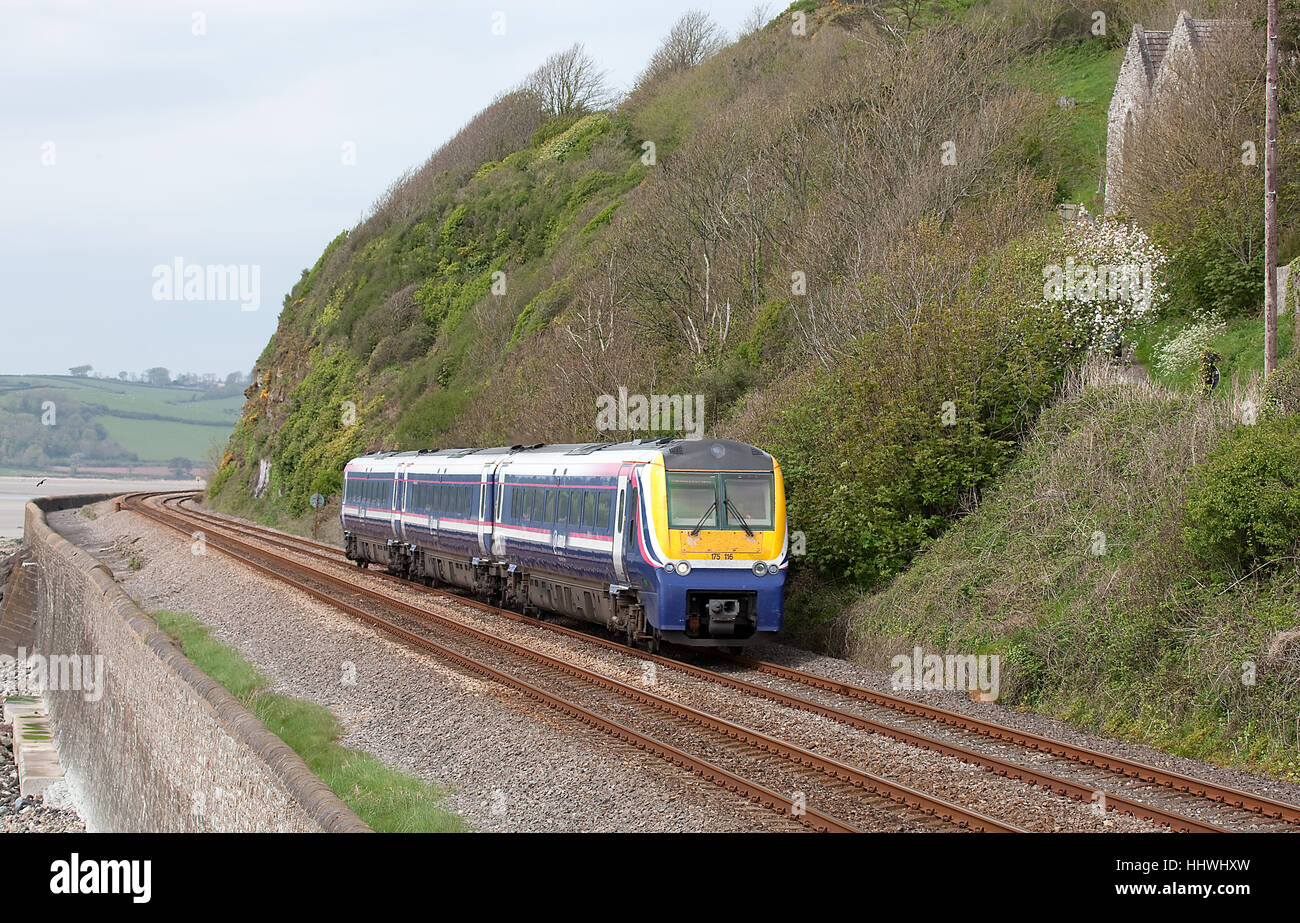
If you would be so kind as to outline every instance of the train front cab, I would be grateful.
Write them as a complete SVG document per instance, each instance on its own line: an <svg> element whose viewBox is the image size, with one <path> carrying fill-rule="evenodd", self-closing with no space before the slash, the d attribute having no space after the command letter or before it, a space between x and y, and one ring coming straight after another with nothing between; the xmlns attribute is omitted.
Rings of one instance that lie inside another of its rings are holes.
<svg viewBox="0 0 1300 923"><path fill-rule="evenodd" d="M641 593L649 620L663 640L687 646L739 647L774 636L781 629L787 552L784 493L780 469L771 456L743 443L720 440L678 442L640 473L646 496L640 505L636 536L643 587Z"/></svg>

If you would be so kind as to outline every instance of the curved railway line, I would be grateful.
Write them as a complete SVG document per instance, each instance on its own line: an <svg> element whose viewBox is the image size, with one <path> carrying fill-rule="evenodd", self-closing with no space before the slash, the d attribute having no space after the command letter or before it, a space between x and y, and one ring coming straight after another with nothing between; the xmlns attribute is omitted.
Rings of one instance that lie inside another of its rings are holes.
<svg viewBox="0 0 1300 923"><path fill-rule="evenodd" d="M300 590L410 644L483 677L499 682L588 726L647 751L818 831L858 832L858 818L879 820L882 806L897 804L943 824L983 832L1023 832L1020 828L976 812L590 670L560 660L292 560L232 536L222 526L205 533L205 542L264 574ZM167 501L134 495L126 498L126 507L189 536L191 523L213 524L167 507ZM790 797L751 777L754 772L784 781L794 779L803 782L795 792L819 785L818 802L834 806L836 816L813 807L793 793ZM745 776L718 764L718 758L745 765ZM661 739L664 734L691 740L690 750ZM392 620L393 614L414 621L422 630L416 632ZM622 700L614 704L608 692ZM385 609L388 619L375 613Z"/></svg>
<svg viewBox="0 0 1300 923"><path fill-rule="evenodd" d="M932 822L986 832L1020 832L1020 828L697 709L569 663L356 583L355 577L343 577L284 556L286 552L350 570L353 566L336 547L189 507L188 494L135 494L124 497L123 506L186 535L202 529L208 543L246 564L436 656L509 687L580 722L651 753L818 831L853 832L856 818L879 816L881 805L902 805ZM674 658L630 649L623 644L376 571L371 576L515 621L544 628L594 646L634 656L702 680L968 763L992 773L1183 832L1223 832L1225 828L1164 806L1128 797L919 731ZM1009 746L1160 792L1179 802L1214 803L1289 826L1300 823L1300 807L885 693L748 657L719 655L727 663L909 720ZM800 780L819 789L818 805L837 814L809 808L782 793ZM748 777L778 778L780 788ZM391 620L414 622L416 632Z"/></svg>

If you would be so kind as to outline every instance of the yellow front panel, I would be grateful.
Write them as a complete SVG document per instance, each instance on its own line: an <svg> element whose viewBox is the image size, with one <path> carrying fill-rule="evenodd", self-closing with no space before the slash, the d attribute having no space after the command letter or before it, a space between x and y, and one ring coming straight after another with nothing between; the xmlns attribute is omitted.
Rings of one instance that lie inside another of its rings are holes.
<svg viewBox="0 0 1300 923"><path fill-rule="evenodd" d="M668 557L674 559L771 560L778 557L784 544L786 524L783 482L779 465L774 463L774 527L771 531L756 530L752 538L742 530L718 530L702 529L698 535L691 535L689 529L668 529L666 473L662 457L656 457L649 466L650 491L655 533Z"/></svg>

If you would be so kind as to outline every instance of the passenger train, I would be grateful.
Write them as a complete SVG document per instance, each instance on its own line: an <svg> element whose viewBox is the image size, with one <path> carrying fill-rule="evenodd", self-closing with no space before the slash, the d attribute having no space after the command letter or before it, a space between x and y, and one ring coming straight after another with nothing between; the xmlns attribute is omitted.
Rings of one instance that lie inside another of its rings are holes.
<svg viewBox="0 0 1300 923"><path fill-rule="evenodd" d="M767 452L736 441L662 438L615 444L546 445L384 452L354 458L345 467L341 516L347 557L363 567L377 563L397 575L429 584L444 584L528 614L556 613L603 625L633 644L657 651L661 642L737 650L781 630L788 547L781 468Z"/></svg>

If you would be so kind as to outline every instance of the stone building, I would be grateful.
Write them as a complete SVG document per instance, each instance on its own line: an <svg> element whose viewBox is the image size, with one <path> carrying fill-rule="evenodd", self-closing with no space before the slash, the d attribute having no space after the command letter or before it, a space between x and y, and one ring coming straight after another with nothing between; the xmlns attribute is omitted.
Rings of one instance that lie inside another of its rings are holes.
<svg viewBox="0 0 1300 923"><path fill-rule="evenodd" d="M1243 21L1193 19L1184 9L1178 16L1173 28L1167 31L1147 30L1140 25L1134 25L1109 109L1105 194L1105 210L1108 215L1114 212L1122 184L1125 146L1132 141L1137 126L1143 118L1158 110L1163 96L1176 91L1179 80L1201 61L1206 51L1228 32L1247 26Z"/></svg>

